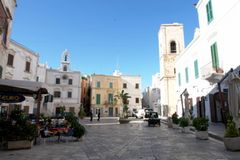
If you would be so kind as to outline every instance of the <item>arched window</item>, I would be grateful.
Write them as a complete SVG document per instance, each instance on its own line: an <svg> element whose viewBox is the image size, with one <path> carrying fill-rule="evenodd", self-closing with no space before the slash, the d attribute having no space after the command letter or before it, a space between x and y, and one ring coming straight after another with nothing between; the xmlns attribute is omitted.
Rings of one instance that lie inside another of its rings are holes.
<svg viewBox="0 0 240 160"><path fill-rule="evenodd" d="M0 79L2 79L2 73L3 69L1 65L0 67Z"/></svg>
<svg viewBox="0 0 240 160"><path fill-rule="evenodd" d="M171 41L170 44L170 53L176 53L176 42L175 41Z"/></svg>
<svg viewBox="0 0 240 160"><path fill-rule="evenodd" d="M63 69L63 71L67 71L67 66L64 66Z"/></svg>
<svg viewBox="0 0 240 160"><path fill-rule="evenodd" d="M65 55L64 60L67 61L68 57L69 56Z"/></svg>

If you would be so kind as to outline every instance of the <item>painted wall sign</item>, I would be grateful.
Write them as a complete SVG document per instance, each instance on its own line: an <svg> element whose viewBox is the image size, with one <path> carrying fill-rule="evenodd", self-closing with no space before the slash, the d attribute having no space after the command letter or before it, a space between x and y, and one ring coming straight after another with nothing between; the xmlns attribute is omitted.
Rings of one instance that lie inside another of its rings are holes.
<svg viewBox="0 0 240 160"><path fill-rule="evenodd" d="M0 93L0 102L3 103L17 103L21 102L25 100L25 97L22 95L11 93Z"/></svg>

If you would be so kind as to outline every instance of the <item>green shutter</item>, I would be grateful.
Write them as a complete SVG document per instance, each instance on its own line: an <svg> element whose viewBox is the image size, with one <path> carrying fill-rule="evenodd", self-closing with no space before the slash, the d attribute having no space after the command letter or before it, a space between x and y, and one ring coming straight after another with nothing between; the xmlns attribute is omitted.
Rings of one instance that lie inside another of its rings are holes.
<svg viewBox="0 0 240 160"><path fill-rule="evenodd" d="M100 88L100 81L98 81L96 86L98 87L96 88Z"/></svg>
<svg viewBox="0 0 240 160"><path fill-rule="evenodd" d="M185 69L185 73L186 83L190 82L189 81L188 68L187 66Z"/></svg>
<svg viewBox="0 0 240 160"><path fill-rule="evenodd" d="M215 42L211 47L211 51L212 63L212 67L215 68L219 68L219 61L218 52L217 45Z"/></svg>
<svg viewBox="0 0 240 160"><path fill-rule="evenodd" d="M208 24L209 23L213 20L213 14L212 7L211 0L207 3L206 7L207 15Z"/></svg>
<svg viewBox="0 0 240 160"><path fill-rule="evenodd" d="M96 104L100 104L101 102L101 95L100 94L96 94Z"/></svg>
<svg viewBox="0 0 240 160"><path fill-rule="evenodd" d="M109 84L109 88L113 88L113 83L111 81Z"/></svg>
<svg viewBox="0 0 240 160"><path fill-rule="evenodd" d="M109 104L113 104L113 94L108 94L108 100Z"/></svg>
<svg viewBox="0 0 240 160"><path fill-rule="evenodd" d="M196 60L195 59L194 64L195 78L197 79L199 76L198 64L198 60Z"/></svg>
<svg viewBox="0 0 240 160"><path fill-rule="evenodd" d="M182 74L178 73L178 83L180 87L181 85L181 75Z"/></svg>

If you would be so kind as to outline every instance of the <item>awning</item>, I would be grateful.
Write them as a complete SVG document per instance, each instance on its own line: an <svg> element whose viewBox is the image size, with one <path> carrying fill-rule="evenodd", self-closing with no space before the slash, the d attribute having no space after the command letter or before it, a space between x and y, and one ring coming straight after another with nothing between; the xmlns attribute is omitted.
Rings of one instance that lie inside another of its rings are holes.
<svg viewBox="0 0 240 160"><path fill-rule="evenodd" d="M20 80L10 80L0 79L0 92L9 93L16 93L21 94L27 96L33 96L39 93L44 94L48 94L47 87L47 85L43 83L39 82L30 81Z"/></svg>

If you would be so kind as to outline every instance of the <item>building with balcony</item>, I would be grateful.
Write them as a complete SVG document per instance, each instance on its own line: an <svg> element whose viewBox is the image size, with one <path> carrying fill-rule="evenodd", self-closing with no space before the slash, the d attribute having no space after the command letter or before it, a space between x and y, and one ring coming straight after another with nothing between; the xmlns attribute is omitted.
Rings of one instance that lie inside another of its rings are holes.
<svg viewBox="0 0 240 160"><path fill-rule="evenodd" d="M45 82L49 87L48 92L53 95L53 102L51 103L43 103L43 107L41 109L41 113L44 113L50 116L53 116L60 113L62 108L64 108L66 113L67 112L71 112L77 114L79 113L81 102L81 73L78 71L72 71L70 68L70 53L66 50L65 50L62 55L61 60L61 64L59 69L54 69L48 68L46 69ZM41 79L41 75L44 75L44 66L39 66L40 68L38 74L39 72L39 79Z"/></svg>
<svg viewBox="0 0 240 160"><path fill-rule="evenodd" d="M190 43L181 53L176 62L176 69L177 79L176 83L177 89L177 108L179 115L185 110L185 106L192 110L194 115L200 117L208 117L213 122L222 122L227 120L224 114L224 108L227 108L227 88L222 86L223 90L224 106L221 105L219 91L216 84L223 78L224 74L228 72L231 68L235 68L240 64L236 53L238 44L236 35L240 35L239 26L240 28L240 22L235 20L240 16L240 1L236 0L229 1L207 0L199 0L196 6L199 19L199 27L195 31L194 38Z"/></svg>
<svg viewBox="0 0 240 160"><path fill-rule="evenodd" d="M91 107L93 111L93 114L96 115L99 111L101 116L109 116L107 117L119 116L119 115L122 110L121 101L116 99L115 95L117 95L121 92L122 88L122 81L120 77L118 76L105 75L97 74L93 74L90 81L91 85Z"/></svg>
<svg viewBox="0 0 240 160"><path fill-rule="evenodd" d="M8 54L12 52L12 51L8 49L10 41L10 35L12 28L12 22L14 14L15 9L17 4L16 5L16 0L0 0L0 58L0 78L5 79L5 75L7 58Z"/></svg>

